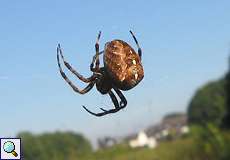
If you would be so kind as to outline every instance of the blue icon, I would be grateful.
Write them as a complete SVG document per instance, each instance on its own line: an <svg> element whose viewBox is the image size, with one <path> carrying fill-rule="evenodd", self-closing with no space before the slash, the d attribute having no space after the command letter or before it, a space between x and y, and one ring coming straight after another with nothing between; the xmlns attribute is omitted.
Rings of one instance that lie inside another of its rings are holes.
<svg viewBox="0 0 230 160"><path fill-rule="evenodd" d="M15 150L15 145L12 141L8 141L4 143L3 147L4 151L13 155L16 157L18 156L17 152Z"/></svg>

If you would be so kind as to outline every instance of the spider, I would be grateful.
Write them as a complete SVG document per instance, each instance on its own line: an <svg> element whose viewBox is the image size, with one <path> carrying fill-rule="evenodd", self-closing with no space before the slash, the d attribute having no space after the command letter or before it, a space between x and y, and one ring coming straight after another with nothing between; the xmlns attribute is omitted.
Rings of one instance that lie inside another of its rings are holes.
<svg viewBox="0 0 230 160"><path fill-rule="evenodd" d="M97 37L95 47L96 53L93 57L90 67L90 69L93 73L91 77L86 78L77 72L64 58L60 44L58 44L57 49L57 59L59 70L61 75L74 91L81 94L85 94L91 90L95 84L98 91L102 94L109 94L110 97L114 105L113 109L108 110L100 108L103 112L97 113L92 112L84 106L83 107L87 112L95 116L103 116L108 114L117 112L127 106L127 101L125 97L120 90L126 91L131 89L137 85L144 77L144 72L141 61L142 51L135 36L131 30L130 32L138 48L138 55L135 51L130 45L122 40L116 39L106 43L103 51L99 52L99 41L101 34L101 30ZM74 85L66 75L63 70L60 63L59 54L66 68L82 81L89 84L83 89L80 89ZM99 55L103 54L104 67L100 67ZM120 99L119 103L112 89L116 92Z"/></svg>

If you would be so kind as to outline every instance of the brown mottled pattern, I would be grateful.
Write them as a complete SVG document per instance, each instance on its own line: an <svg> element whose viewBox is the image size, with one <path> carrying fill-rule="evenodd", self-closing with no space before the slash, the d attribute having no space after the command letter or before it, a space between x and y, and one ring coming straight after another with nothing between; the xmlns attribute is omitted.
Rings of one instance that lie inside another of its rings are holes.
<svg viewBox="0 0 230 160"><path fill-rule="evenodd" d="M143 78L144 74L143 69L140 58L133 48L131 48L131 46L125 42L121 40L113 40L113 41L106 43L105 47L104 60L104 64L107 71L114 81L115 84L119 86L119 88L123 90L127 90L132 88L138 84Z"/></svg>

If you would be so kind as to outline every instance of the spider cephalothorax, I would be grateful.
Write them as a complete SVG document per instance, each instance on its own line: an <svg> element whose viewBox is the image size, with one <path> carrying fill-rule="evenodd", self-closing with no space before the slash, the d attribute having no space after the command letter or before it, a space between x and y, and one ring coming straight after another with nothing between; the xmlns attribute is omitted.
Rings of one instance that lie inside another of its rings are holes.
<svg viewBox="0 0 230 160"><path fill-rule="evenodd" d="M58 43L57 52L57 59L60 72L65 81L71 86L74 91L79 93L84 94L91 90L95 84L98 91L102 94L108 94L111 98L115 108L113 109L107 110L100 108L103 112L99 113L94 113L89 110L84 106L83 106L86 111L96 116L102 116L110 113L114 113L125 107L127 103L126 99L120 90L128 90L134 87L143 79L144 75L143 68L141 62L141 58L142 52L137 40L132 31L130 31L137 45L138 49L138 55L135 51L129 44L121 40L114 40L105 44L104 51L99 52L99 41L101 32L99 32L95 46L96 52L94 56L91 64L90 69L94 74L88 78L85 78L74 69L73 69L69 63L65 61L60 45ZM84 82L88 84L84 89L80 90L73 84L62 70L59 58L59 54L60 54L65 66L77 77ZM104 67L99 67L100 63L99 58L99 54L103 54ZM119 97L121 101L118 104L118 101L112 90L113 89Z"/></svg>

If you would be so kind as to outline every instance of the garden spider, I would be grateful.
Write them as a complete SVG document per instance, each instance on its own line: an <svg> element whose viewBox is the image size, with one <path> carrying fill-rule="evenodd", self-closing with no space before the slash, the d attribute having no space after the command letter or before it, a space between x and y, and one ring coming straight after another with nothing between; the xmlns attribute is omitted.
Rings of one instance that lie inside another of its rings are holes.
<svg viewBox="0 0 230 160"><path fill-rule="evenodd" d="M143 79L144 75L144 71L142 66L141 61L142 52L137 40L131 30L130 32L138 48L138 55L135 51L129 44L121 40L116 39L105 44L104 51L99 52L99 41L101 32L99 32L96 42L95 47L96 53L93 58L92 62L90 66L90 70L94 73L89 78L85 78L74 69L72 67L64 58L60 44L58 44L57 51L57 58L59 70L61 75L74 91L81 94L85 94L91 90L95 84L98 91L102 94L109 94L110 97L114 105L114 109L107 110L100 108L103 112L99 113L94 113L89 110L84 106L83 107L86 111L93 115L98 116L104 116L104 115L117 112L127 106L127 101L126 99L120 90L128 90L134 87ZM73 84L63 71L60 63L59 54L67 69L80 79L82 81L89 84L85 88L81 90ZM99 67L100 63L99 58L99 54L103 54L104 67ZM119 104L114 92L113 94L112 88L120 98Z"/></svg>

